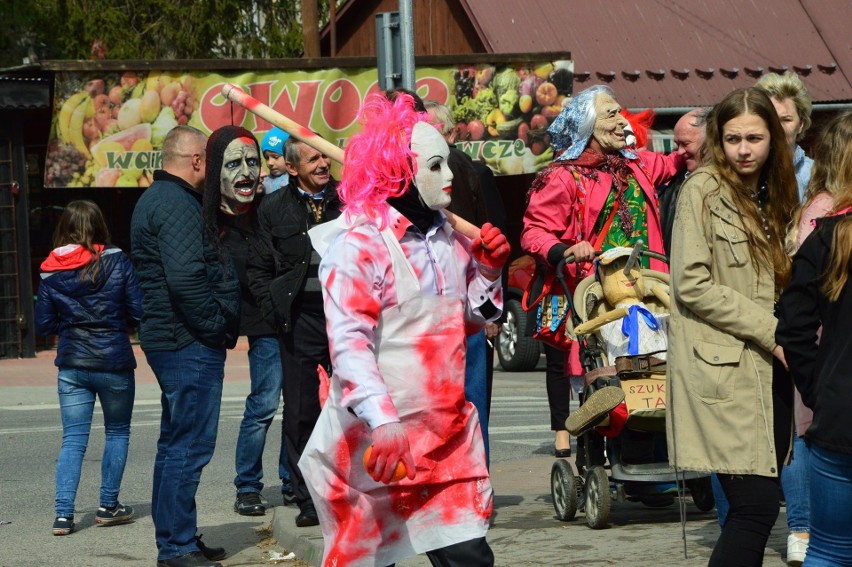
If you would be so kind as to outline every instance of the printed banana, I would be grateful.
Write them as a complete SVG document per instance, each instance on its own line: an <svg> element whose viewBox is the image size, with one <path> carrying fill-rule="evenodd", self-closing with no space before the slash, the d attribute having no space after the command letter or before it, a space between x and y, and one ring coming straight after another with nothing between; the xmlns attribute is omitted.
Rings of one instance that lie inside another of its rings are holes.
<svg viewBox="0 0 852 567"><path fill-rule="evenodd" d="M70 142L70 122L74 111L84 102L88 102L89 96L84 90L69 97L63 104L60 110L58 122L60 138L64 141Z"/></svg>
<svg viewBox="0 0 852 567"><path fill-rule="evenodd" d="M83 134L83 124L86 117L87 105L87 101L84 101L75 108L71 116L68 126L68 141L74 146L83 154L88 157L90 153Z"/></svg>

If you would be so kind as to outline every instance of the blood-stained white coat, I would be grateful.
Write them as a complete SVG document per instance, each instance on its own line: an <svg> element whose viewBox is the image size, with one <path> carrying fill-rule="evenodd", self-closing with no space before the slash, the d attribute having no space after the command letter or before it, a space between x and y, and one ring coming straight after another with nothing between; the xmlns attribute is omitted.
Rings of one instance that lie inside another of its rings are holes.
<svg viewBox="0 0 852 567"><path fill-rule="evenodd" d="M299 464L317 508L325 542L324 565L389 565L406 557L486 535L492 497L476 409L464 399L465 334L498 317L503 304L500 283L483 278L469 252L470 241L443 222L424 235L392 208L389 226L380 232L375 224L360 217L347 224L344 217L311 231L312 242L323 257L320 269L333 369L329 397ZM383 424L398 421L404 426L416 467L416 477L385 485L372 479L363 467L362 456L369 444L371 430Z"/></svg>

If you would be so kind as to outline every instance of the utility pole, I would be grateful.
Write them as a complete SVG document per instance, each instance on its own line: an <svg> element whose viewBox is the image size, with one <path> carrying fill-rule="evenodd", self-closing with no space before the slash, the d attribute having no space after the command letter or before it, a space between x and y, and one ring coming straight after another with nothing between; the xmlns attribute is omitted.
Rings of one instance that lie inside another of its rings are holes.
<svg viewBox="0 0 852 567"><path fill-rule="evenodd" d="M315 58L320 57L319 22L318 0L301 0L301 10L304 45L304 58Z"/></svg>

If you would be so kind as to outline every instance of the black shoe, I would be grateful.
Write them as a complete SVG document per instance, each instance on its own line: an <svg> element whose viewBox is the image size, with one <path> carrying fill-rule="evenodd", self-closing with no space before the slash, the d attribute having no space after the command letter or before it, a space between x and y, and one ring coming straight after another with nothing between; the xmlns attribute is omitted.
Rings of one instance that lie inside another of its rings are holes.
<svg viewBox="0 0 852 567"><path fill-rule="evenodd" d="M310 503L301 506L301 511L295 521L297 527L310 527L319 525L318 516L314 506Z"/></svg>
<svg viewBox="0 0 852 567"><path fill-rule="evenodd" d="M253 492L248 492L244 493L238 493L234 506L234 509L238 514L246 516L261 516L265 515L265 507L262 502L259 493Z"/></svg>
<svg viewBox="0 0 852 567"><path fill-rule="evenodd" d="M73 532L75 528L73 517L56 517L52 527L53 536L62 536L67 535Z"/></svg>
<svg viewBox="0 0 852 567"><path fill-rule="evenodd" d="M567 458L571 457L572 452L570 446L569 448L563 449L554 449L554 456L557 458Z"/></svg>
<svg viewBox="0 0 852 567"><path fill-rule="evenodd" d="M226 550L221 547L209 547L202 542L202 533L195 536L197 546L206 559L213 561L217 561L225 558L227 554Z"/></svg>
<svg viewBox="0 0 852 567"><path fill-rule="evenodd" d="M282 498L284 506L290 506L296 504L296 497L292 489L285 489L287 490L282 489Z"/></svg>
<svg viewBox="0 0 852 567"><path fill-rule="evenodd" d="M208 560L200 551L197 551L175 558L157 561L157 567L224 567L219 563Z"/></svg>
<svg viewBox="0 0 852 567"><path fill-rule="evenodd" d="M112 508L99 507L96 514L96 524L103 526L119 524L130 522L133 518L134 514L134 509L130 506L126 506L119 503Z"/></svg>

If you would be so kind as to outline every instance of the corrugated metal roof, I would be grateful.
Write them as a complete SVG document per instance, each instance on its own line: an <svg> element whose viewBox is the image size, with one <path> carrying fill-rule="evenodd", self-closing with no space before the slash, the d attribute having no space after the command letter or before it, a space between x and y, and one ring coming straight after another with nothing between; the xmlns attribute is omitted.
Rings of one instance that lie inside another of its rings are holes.
<svg viewBox="0 0 852 567"><path fill-rule="evenodd" d="M51 105L49 95L50 89L50 81L43 77L27 77L0 75L0 110L50 109Z"/></svg>
<svg viewBox="0 0 852 567"><path fill-rule="evenodd" d="M815 102L852 100L852 50L849 29L852 18L852 3L848 0L728 0L618 0L598 1L576 0L524 0L522 10L517 0L460 0L489 52L516 52L571 51L575 69L574 92L597 83L612 87L623 106L664 108L715 104L734 88L753 85L761 73L796 70L807 85Z"/></svg>

